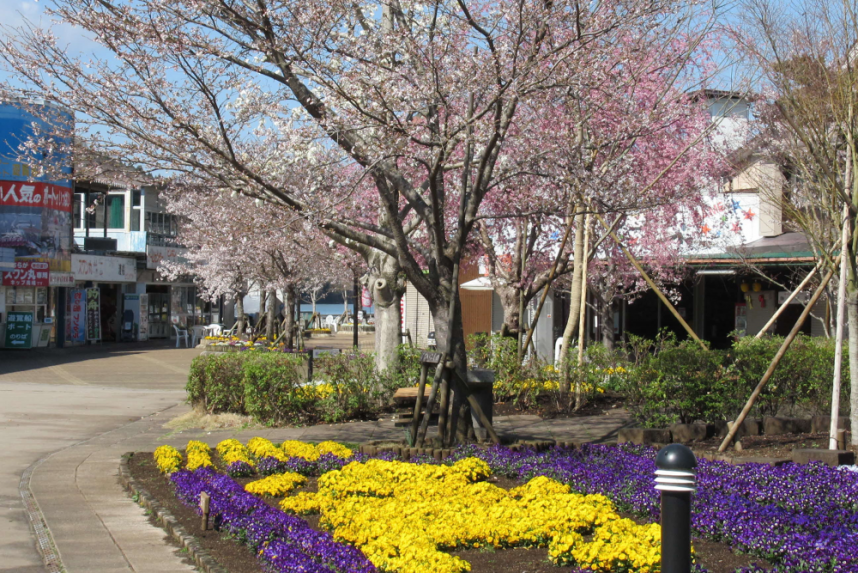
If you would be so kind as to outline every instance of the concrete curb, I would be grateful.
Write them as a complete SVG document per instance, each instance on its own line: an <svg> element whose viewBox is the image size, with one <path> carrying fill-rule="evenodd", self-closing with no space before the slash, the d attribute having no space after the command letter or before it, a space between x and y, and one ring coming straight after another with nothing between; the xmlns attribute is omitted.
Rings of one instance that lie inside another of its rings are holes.
<svg viewBox="0 0 858 573"><path fill-rule="evenodd" d="M54 541L38 503L30 488L30 482L32 475L36 468L53 454L49 454L30 465L23 473L19 485L19 493L23 502L28 518L31 531L37 541L36 546L48 573L64 573L65 569Z"/></svg>
<svg viewBox="0 0 858 573"><path fill-rule="evenodd" d="M143 488L132 478L128 465L128 460L135 455L132 451L121 456L119 479L125 490L132 496L137 496L136 502L151 512L155 520L168 535L182 547L187 549L189 555L200 569L206 573L228 573L228 571L215 561L211 556L198 542L195 537L189 534L176 518L159 503Z"/></svg>

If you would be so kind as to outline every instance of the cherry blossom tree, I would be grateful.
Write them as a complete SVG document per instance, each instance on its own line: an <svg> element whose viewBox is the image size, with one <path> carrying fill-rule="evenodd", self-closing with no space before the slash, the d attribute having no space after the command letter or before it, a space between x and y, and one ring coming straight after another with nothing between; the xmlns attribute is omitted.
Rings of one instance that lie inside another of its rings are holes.
<svg viewBox="0 0 858 573"><path fill-rule="evenodd" d="M212 192L232 190L290 210L336 242L362 252L384 284L373 289L377 303L403 275L429 301L439 346L451 359L455 375L450 425L439 429L447 441L467 439L469 388L464 382L466 363L457 288L458 268L485 201L498 190L498 182L520 178L544 152L520 131L549 102L584 93L616 68L633 78L660 69L666 77L686 66L685 58L664 58L664 47L679 42L692 52L702 1L620 0L583 4L575 0L434 0L427 2L400 0L358 4L342 0L310 2L260 0L251 4L225 0L157 0L141 3L124 0L58 0L52 14L62 21L87 30L111 56L87 62L69 55L49 31L33 28L14 31L2 45L3 58L38 92L81 113L78 136L130 163L204 181ZM632 57L642 51L654 54L650 60Z"/></svg>

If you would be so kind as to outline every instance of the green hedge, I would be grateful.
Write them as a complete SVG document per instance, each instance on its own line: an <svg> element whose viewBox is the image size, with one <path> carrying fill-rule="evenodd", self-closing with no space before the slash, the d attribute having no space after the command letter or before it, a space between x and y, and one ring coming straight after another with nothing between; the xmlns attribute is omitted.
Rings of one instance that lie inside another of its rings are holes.
<svg viewBox="0 0 858 573"><path fill-rule="evenodd" d="M614 379L613 389L627 396L626 405L638 422L651 427L659 427L676 422L689 423L697 421L713 422L734 419L765 372L785 338L776 336L757 339L748 337L737 340L729 350L703 350L695 341L677 341L671 334L654 340L632 337L626 346L617 352L627 360L625 375ZM800 336L794 341L756 402L751 414L756 416L828 414L830 409L835 344L832 339ZM849 403L849 371L845 360L842 375L841 414L847 414Z"/></svg>
<svg viewBox="0 0 858 573"><path fill-rule="evenodd" d="M314 362L314 384L307 384L306 377L305 355L253 351L218 353L198 356L192 362L186 387L189 402L211 414L226 412L252 416L257 422L270 425L309 423L318 421L335 422L352 419L372 418L390 405L393 392L398 388L415 384L419 375L419 352L404 346L399 349L399 368L380 374L375 372L373 354L322 355Z"/></svg>

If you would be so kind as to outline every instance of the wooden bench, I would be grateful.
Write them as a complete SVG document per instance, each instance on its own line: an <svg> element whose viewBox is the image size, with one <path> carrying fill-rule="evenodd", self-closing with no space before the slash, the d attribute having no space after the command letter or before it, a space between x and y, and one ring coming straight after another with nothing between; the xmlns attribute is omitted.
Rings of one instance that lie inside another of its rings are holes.
<svg viewBox="0 0 858 573"><path fill-rule="evenodd" d="M398 404L403 405L409 404L413 405L415 403L419 389L418 387L409 387L405 388L400 388L396 390L393 396L393 400ZM428 385L424 387L424 392L423 396L424 400L428 399L431 387Z"/></svg>

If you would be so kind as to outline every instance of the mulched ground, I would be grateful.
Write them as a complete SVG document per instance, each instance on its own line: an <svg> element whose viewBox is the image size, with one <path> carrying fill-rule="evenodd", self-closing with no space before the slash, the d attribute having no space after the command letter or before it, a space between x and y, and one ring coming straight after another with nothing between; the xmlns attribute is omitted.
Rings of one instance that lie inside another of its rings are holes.
<svg viewBox="0 0 858 573"><path fill-rule="evenodd" d="M252 551L225 534L213 530L201 531L200 518L194 511L178 502L168 479L158 472L151 453L138 453L129 460L129 468L134 479L176 517L189 533L197 538L201 546L210 553L213 558L231 573L260 573L260 568ZM451 552L467 561L472 565L472 573L556 573L567 569L553 566L547 559L547 549L535 549L475 550ZM712 573L733 573L735 569L756 562L765 567L769 566L763 561L734 553L725 545L696 539L694 543L699 562ZM506 490L516 486L521 482L504 478L492 478L493 482ZM306 516L307 521L312 528L319 529L319 516ZM303 491L317 491L316 478L310 478ZM266 499L272 506L277 507L277 499ZM236 481L243 483L259 478L243 478Z"/></svg>
<svg viewBox="0 0 858 573"><path fill-rule="evenodd" d="M793 449L800 448L815 448L828 449L828 433L812 433L810 434L795 434L773 435L747 436L741 438L741 450L731 447L724 452L734 456L760 456L776 458L791 458ZM714 437L705 441L689 444L695 451L708 452L717 452L723 438ZM846 447L858 453L858 448L850 445Z"/></svg>
<svg viewBox="0 0 858 573"><path fill-rule="evenodd" d="M608 411L623 406L623 399L618 393L607 392L597 395L592 401L586 401L578 411L569 406L559 403L555 396L547 393L539 396L534 403L528 403L498 402L493 405L493 416L526 415L536 415L545 419L572 418L586 416L603 415Z"/></svg>

